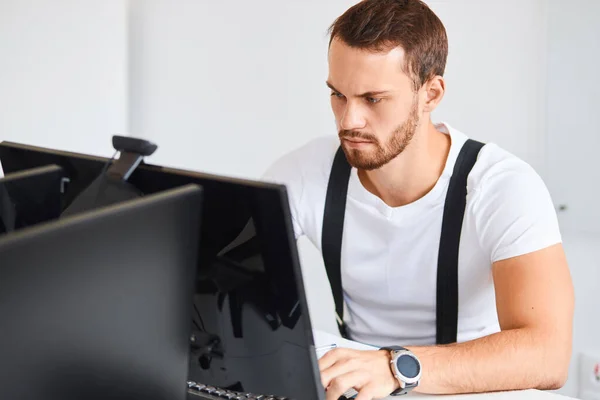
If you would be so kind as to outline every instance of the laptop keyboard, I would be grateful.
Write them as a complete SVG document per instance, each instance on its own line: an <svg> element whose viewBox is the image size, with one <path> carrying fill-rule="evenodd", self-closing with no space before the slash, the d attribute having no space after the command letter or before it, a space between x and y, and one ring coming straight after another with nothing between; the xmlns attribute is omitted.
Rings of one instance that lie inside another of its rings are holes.
<svg viewBox="0 0 600 400"><path fill-rule="evenodd" d="M237 400L293 400L286 397L238 392L234 391L221 389L217 387L209 386L191 381L187 382L188 389L187 394L188 392L187 400L198 400L202 399L211 400L220 400L224 399ZM351 391L354 393L345 393L350 397L342 396L338 400L348 400L354 398L357 392Z"/></svg>

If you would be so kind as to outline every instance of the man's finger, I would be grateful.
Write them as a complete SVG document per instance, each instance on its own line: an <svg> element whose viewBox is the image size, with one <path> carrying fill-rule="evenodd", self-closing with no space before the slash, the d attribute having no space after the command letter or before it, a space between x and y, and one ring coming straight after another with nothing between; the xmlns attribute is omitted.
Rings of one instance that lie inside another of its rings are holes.
<svg viewBox="0 0 600 400"><path fill-rule="evenodd" d="M371 384L368 384L358 391L358 395L352 400L370 400L374 399L375 396L377 391L377 387L376 386Z"/></svg>
<svg viewBox="0 0 600 400"><path fill-rule="evenodd" d="M351 349L337 348L329 351L318 360L319 370L322 371L325 369L330 367L338 361L344 359L348 358L353 353Z"/></svg>
<svg viewBox="0 0 600 400"><path fill-rule="evenodd" d="M355 370L359 370L361 366L359 359L343 359L338 361L329 367L321 371L321 380L324 387L327 388L332 380L337 377L346 374Z"/></svg>
<svg viewBox="0 0 600 400"><path fill-rule="evenodd" d="M326 389L326 400L338 400L341 395L349 389L355 387L355 386L360 387L367 383L368 376L369 375L362 371L356 370L337 377L332 380L329 385Z"/></svg>

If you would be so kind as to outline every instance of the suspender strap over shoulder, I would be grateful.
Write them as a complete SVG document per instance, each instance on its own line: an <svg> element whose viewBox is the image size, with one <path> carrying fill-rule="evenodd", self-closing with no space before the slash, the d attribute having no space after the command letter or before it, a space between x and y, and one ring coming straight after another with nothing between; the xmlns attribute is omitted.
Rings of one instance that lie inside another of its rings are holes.
<svg viewBox="0 0 600 400"><path fill-rule="evenodd" d="M436 344L451 344L457 341L458 305L458 262L460 238L466 204L467 188L467 178L476 161L479 152L483 144L470 139L462 147L455 164L445 201L438 259L436 309Z"/></svg>
<svg viewBox="0 0 600 400"><path fill-rule="evenodd" d="M335 156L328 184L324 211L324 215L322 233L322 253L326 269L330 283L334 299L338 325L342 337L346 338L347 334L343 320L343 292L341 278L341 256L343 232L347 193L348 186L351 168L341 147L339 147Z"/></svg>
<svg viewBox="0 0 600 400"><path fill-rule="evenodd" d="M457 341L458 306L458 254L467 193L467 178L476 161L479 152L484 144L468 138L463 146L457 158L449 186L444 208L438 260L436 310L436 344L452 343ZM341 147L336 152L329 179L324 210L322 236L322 254L333 294L340 333L343 337L349 337L343 321L343 293L341 277L341 256L344 220L348 186L351 168Z"/></svg>

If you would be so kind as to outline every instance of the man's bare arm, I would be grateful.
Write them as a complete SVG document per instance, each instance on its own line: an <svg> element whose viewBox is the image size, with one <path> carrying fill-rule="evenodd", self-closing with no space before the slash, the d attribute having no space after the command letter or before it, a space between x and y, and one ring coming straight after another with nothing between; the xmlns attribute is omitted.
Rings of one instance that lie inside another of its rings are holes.
<svg viewBox="0 0 600 400"><path fill-rule="evenodd" d="M572 325L574 309L574 293L568 265L561 244L529 254L497 262L493 266L493 275L495 287L497 308L501 332L468 342L443 346L409 347L421 360L423 373L421 384L414 390L426 393L465 393L534 388L541 389L556 389L564 385L567 378L572 346Z"/></svg>

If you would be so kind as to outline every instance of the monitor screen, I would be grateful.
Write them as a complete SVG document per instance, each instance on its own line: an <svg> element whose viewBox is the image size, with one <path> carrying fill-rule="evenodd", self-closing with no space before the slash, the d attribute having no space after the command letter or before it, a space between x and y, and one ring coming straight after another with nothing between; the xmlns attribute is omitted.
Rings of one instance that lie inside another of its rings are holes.
<svg viewBox="0 0 600 400"><path fill-rule="evenodd" d="M185 400L189 357L190 315L200 219L198 205L201 201L201 188L191 185L170 191L26 228L0 236L0 355L0 386L3 399L55 400L108 399Z"/></svg>

